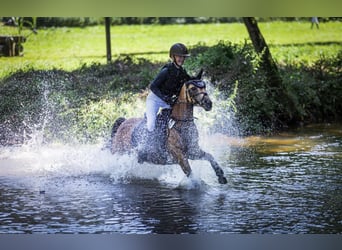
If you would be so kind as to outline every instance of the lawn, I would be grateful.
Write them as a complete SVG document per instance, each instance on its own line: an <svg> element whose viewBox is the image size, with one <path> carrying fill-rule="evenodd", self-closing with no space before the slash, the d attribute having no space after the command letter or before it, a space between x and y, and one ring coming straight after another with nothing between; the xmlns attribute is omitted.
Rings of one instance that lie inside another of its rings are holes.
<svg viewBox="0 0 342 250"><path fill-rule="evenodd" d="M60 68L66 70L73 70L84 64L97 62L106 63L105 29L103 25L83 28L57 28L39 29L37 35L31 34L29 30L24 30L23 35L28 36L24 48L24 57L0 57L0 77L3 77L19 69L33 68L40 69ZM141 57L154 61L166 61L168 57L168 49L173 42L182 42L191 47L200 43L210 45L216 44L221 40L230 41L234 43L242 43L248 40L248 33L243 23L233 23L231 24L205 24L183 25L137 25L111 26L111 35L112 53L114 58L120 55L125 54ZM332 56L342 49L342 26L341 22L320 23L320 30L310 28L311 22L275 22L259 23L260 28L271 49L274 58L280 63L295 63L300 62L309 63L323 56ZM17 28L0 26L0 35L18 34Z"/></svg>

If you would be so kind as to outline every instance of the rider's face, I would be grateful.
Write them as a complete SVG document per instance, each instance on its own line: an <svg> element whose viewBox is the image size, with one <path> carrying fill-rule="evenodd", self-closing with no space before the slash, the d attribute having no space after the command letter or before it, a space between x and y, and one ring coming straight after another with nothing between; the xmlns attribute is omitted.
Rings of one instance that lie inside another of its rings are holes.
<svg viewBox="0 0 342 250"><path fill-rule="evenodd" d="M177 65L182 66L184 63L186 57L182 56L175 55L174 58L175 61Z"/></svg>

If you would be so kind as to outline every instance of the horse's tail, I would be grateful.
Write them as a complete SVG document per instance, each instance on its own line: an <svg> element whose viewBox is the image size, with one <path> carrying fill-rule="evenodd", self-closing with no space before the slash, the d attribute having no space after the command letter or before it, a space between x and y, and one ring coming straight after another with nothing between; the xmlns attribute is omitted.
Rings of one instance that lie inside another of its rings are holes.
<svg viewBox="0 0 342 250"><path fill-rule="evenodd" d="M111 148L114 137L119 127L126 119L122 117L119 117L114 123L112 127L111 133L111 137L107 140L102 148L102 150L109 149Z"/></svg>
<svg viewBox="0 0 342 250"><path fill-rule="evenodd" d="M123 117L119 117L114 123L112 127L111 134L111 139L113 139L117 131L120 126L126 119Z"/></svg>

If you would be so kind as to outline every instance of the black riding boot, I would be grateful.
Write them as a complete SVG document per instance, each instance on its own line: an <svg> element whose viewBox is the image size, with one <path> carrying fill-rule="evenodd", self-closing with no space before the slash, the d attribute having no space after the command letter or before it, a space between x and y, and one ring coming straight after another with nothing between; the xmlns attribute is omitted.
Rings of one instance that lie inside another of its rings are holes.
<svg viewBox="0 0 342 250"><path fill-rule="evenodd" d="M153 131L151 132L146 130L145 136L144 137L143 142L138 151L138 163L142 164L144 162L150 162L151 160L151 155L155 150L155 139L156 141L155 131Z"/></svg>
<svg viewBox="0 0 342 250"><path fill-rule="evenodd" d="M162 165L167 163L167 157L165 144L166 140L166 135L158 133L155 131L151 132L147 132L146 134L145 141L141 148L138 151L138 163L148 162L151 163L158 164L162 164Z"/></svg>
<svg viewBox="0 0 342 250"><path fill-rule="evenodd" d="M143 143L138 151L138 163L148 162L156 164L166 164L167 160L166 144L167 138L167 126L169 118L171 113L171 109L163 109L161 113L158 116L156 122L156 127L154 131L150 132L146 130L145 134L143 137Z"/></svg>

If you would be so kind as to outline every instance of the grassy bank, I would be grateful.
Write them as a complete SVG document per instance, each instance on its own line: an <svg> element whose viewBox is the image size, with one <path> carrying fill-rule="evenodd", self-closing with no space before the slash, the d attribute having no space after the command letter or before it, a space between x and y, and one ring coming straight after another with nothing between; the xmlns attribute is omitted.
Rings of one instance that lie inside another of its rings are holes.
<svg viewBox="0 0 342 250"><path fill-rule="evenodd" d="M80 28L59 28L39 29L37 35L32 34L27 29L21 33L29 37L24 45L24 57L7 58L3 57L0 60L0 78L20 69L51 69L56 68L69 71L79 68L82 64L106 63L105 30L103 26ZM168 58L167 53L171 44L179 41L191 46L201 43L210 46L216 44L222 40L239 44L244 43L248 36L244 23L233 23L229 24L205 24L183 25L135 25L111 26L112 53L114 58L122 54L132 55L154 61L164 61ZM271 49L272 54L280 64L295 63L301 62L310 64L322 56L330 56L336 54L341 47L342 41L342 26L340 22L321 23L319 30L310 29L310 22L271 22L258 24ZM17 28L13 27L0 26L0 34L17 34Z"/></svg>

